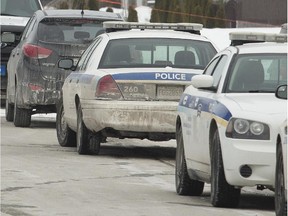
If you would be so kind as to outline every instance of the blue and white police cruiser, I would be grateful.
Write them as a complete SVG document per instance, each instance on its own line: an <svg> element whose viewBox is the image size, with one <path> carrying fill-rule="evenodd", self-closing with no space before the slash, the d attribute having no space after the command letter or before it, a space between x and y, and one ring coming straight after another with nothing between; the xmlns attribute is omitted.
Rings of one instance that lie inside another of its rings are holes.
<svg viewBox="0 0 288 216"><path fill-rule="evenodd" d="M175 138L175 130L177 107L180 98L185 88L189 84L193 75L202 73L205 67L218 51L210 41L200 34L202 24L148 24L121 22L104 22L105 33L99 35L83 54L77 66L65 82L63 88L63 105L59 103L57 115L57 133L59 144L63 146L74 146L76 141L78 154L90 153L95 154L99 153L100 145L107 137L130 138L136 138L163 141ZM72 59L64 59L59 62L59 68L70 69L72 65Z"/></svg>
<svg viewBox="0 0 288 216"><path fill-rule="evenodd" d="M275 177L276 145L279 136L277 132L287 112L287 101L276 99L275 94L276 87L283 83L287 83L287 35L276 35L272 34L250 33L245 33L231 33L230 38L232 42L231 46L220 52L214 57L205 69L203 74L192 77L191 85L187 87L179 102L176 130L176 137L177 143L175 176L177 193L181 195L194 195L198 196L202 194L204 183L211 183L211 202L214 207L236 207L239 201L241 188L245 186L257 186L257 189L274 188Z"/></svg>

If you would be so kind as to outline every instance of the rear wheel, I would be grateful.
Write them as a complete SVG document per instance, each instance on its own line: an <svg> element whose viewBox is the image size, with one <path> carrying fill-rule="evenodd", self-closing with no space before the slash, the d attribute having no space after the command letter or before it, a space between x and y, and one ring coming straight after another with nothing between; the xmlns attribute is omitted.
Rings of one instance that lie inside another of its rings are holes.
<svg viewBox="0 0 288 216"><path fill-rule="evenodd" d="M61 101L58 105L57 109L56 124L56 129L58 142L61 146L66 147L75 147L76 145L76 133L72 130L69 127L66 122L64 118L64 109L63 104Z"/></svg>
<svg viewBox="0 0 288 216"><path fill-rule="evenodd" d="M6 120L9 122L13 122L14 118L14 104L9 103L7 99L6 99L5 114Z"/></svg>
<svg viewBox="0 0 288 216"><path fill-rule="evenodd" d="M100 151L101 141L103 140L101 134L99 133L95 133L97 134L90 134L89 139L89 153L94 155L98 155Z"/></svg>
<svg viewBox="0 0 288 216"><path fill-rule="evenodd" d="M199 181L191 179L190 178L188 174L186 160L185 161L184 147L182 131L181 125L179 125L178 127L177 125L176 136L177 145L176 152L176 159L175 174L176 190L177 194L182 195L186 195L199 196L202 194L204 186L204 182Z"/></svg>
<svg viewBox="0 0 288 216"><path fill-rule="evenodd" d="M82 110L80 102L77 108L77 144L77 152L80 154L86 154L88 153L89 141L89 137L88 139L89 132L84 123L82 119L83 113L82 115Z"/></svg>
<svg viewBox="0 0 288 216"><path fill-rule="evenodd" d="M281 143L278 144L277 153L276 165L275 182L275 208L276 216L287 216L287 200L284 198L286 197L285 190L284 168L283 165L283 156L282 152Z"/></svg>
<svg viewBox="0 0 288 216"><path fill-rule="evenodd" d="M31 109L19 108L17 104L17 100L18 96L17 89L16 92L15 98L14 113L14 125L17 127L29 127L31 123Z"/></svg>
<svg viewBox="0 0 288 216"><path fill-rule="evenodd" d="M240 194L241 190L235 188L227 183L225 176L223 163L222 156L220 141L218 130L217 129L214 133L212 144L212 148L211 169L211 202L213 206L218 207L237 207L240 199Z"/></svg>

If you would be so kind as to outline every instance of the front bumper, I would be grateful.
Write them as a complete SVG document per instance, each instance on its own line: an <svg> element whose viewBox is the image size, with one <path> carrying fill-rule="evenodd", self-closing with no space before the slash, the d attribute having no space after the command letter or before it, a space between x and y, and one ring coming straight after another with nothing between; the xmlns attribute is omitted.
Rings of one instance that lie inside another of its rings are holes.
<svg viewBox="0 0 288 216"><path fill-rule="evenodd" d="M118 131L147 132L175 133L176 118L176 114L178 102L149 101L114 101L92 100L81 100L81 105L83 112L83 120L87 128L92 131L96 132L100 131L105 128L111 128Z"/></svg>
<svg viewBox="0 0 288 216"><path fill-rule="evenodd" d="M233 139L225 137L222 141L221 145L225 175L227 181L230 185L237 186L254 186L259 185L270 186L274 187L275 183L276 149L276 143L274 143L270 140L255 140Z"/></svg>

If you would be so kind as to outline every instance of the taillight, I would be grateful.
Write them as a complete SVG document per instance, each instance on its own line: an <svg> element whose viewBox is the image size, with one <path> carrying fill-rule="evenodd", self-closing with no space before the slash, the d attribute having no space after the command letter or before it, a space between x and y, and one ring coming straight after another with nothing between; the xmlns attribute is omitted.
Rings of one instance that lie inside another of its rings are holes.
<svg viewBox="0 0 288 216"><path fill-rule="evenodd" d="M24 55L30 58L39 59L41 59L49 57L52 52L52 50L42 47L30 44L25 44L23 47L23 51Z"/></svg>
<svg viewBox="0 0 288 216"><path fill-rule="evenodd" d="M107 75L103 77L99 80L96 90L96 92L95 96L97 97L113 99L120 99L122 96L120 91L114 79L113 79L111 75Z"/></svg>

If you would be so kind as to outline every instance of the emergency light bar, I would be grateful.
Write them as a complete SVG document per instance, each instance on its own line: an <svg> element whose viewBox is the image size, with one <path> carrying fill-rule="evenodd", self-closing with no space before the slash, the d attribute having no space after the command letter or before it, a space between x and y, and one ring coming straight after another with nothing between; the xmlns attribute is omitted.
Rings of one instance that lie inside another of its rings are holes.
<svg viewBox="0 0 288 216"><path fill-rule="evenodd" d="M229 34L229 36L231 41L231 45L233 46L242 45L246 43L269 42L283 43L287 42L287 34L279 34L267 33L249 32L233 32Z"/></svg>
<svg viewBox="0 0 288 216"><path fill-rule="evenodd" d="M203 26L202 24L194 23L145 23L131 22L111 21L105 21L104 23L103 21L103 26L106 30L107 32L111 32L123 30L138 29L142 30L146 29L159 30L170 30L183 31L193 33L200 34L200 29L201 31Z"/></svg>

